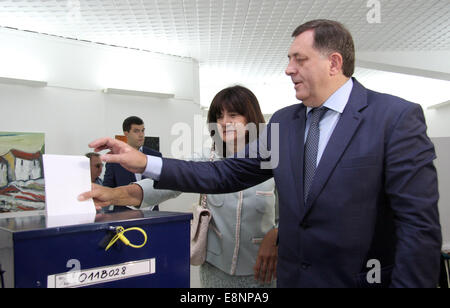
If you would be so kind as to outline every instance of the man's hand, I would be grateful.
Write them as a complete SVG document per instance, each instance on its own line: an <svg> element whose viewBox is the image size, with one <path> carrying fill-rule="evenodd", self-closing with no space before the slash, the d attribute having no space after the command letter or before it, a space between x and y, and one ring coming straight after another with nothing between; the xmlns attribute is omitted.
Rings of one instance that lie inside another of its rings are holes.
<svg viewBox="0 0 450 308"><path fill-rule="evenodd" d="M278 247L276 246L276 242L278 233L278 229L273 229L267 233L262 242L259 250L255 266L254 267L254 274L255 280L257 280L264 284L265 283L270 283L274 279L276 279L276 271L278 255Z"/></svg>
<svg viewBox="0 0 450 308"><path fill-rule="evenodd" d="M101 156L102 161L110 163L119 163L123 167L129 171L135 173L144 173L147 163L147 156L135 149L129 145L121 141L115 139L109 138L104 138L93 141L89 145L90 148L94 148L94 152L98 152L109 148L110 152L106 154Z"/></svg>

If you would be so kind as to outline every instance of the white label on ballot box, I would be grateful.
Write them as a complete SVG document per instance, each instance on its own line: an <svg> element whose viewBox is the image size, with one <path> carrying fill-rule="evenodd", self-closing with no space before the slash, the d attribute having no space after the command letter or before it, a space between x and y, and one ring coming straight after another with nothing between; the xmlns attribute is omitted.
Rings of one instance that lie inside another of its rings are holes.
<svg viewBox="0 0 450 308"><path fill-rule="evenodd" d="M77 271L72 271L48 276L47 283L47 288L73 288L104 283L119 280L140 276L147 275L155 273L155 258L146 260L131 262L115 265Z"/></svg>

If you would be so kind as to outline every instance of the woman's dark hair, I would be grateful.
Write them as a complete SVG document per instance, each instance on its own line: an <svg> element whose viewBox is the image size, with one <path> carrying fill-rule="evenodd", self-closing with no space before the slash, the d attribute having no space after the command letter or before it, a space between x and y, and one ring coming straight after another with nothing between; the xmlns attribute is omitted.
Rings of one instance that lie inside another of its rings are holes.
<svg viewBox="0 0 450 308"><path fill-rule="evenodd" d="M260 108L259 103L255 95L249 89L238 85L224 89L217 93L210 106L207 119L207 123L209 124L210 133L216 143L219 139L215 138L215 131L211 124L216 124L218 119L226 109L227 112L234 112L245 117L248 124L253 122L256 126L256 139L259 135L259 124L265 123L265 120ZM246 140L246 144L254 140L249 140L249 135L247 133ZM223 152L226 153L225 148L225 142L223 145Z"/></svg>

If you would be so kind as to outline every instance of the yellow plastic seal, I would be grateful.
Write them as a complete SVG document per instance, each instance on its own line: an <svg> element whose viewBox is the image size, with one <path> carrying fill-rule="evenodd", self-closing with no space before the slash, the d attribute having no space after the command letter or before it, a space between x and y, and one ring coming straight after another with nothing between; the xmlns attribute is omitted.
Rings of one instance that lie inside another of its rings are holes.
<svg viewBox="0 0 450 308"><path fill-rule="evenodd" d="M143 229L136 227L125 229L120 226L116 228L116 234L111 240L105 249L105 251L106 251L115 244L116 241L120 239L126 246L130 246L130 247L139 249L145 246L147 242L147 235L145 231ZM126 237L124 234L130 231L139 231L144 237L144 242L140 245L135 245L130 242Z"/></svg>

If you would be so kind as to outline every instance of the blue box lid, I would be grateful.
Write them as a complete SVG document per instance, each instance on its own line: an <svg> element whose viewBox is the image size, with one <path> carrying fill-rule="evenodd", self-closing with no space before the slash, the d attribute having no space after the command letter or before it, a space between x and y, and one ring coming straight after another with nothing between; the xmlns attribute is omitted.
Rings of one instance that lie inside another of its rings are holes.
<svg viewBox="0 0 450 308"><path fill-rule="evenodd" d="M45 237L80 232L86 232L104 230L108 230L110 227L121 226L125 228L147 225L181 221L188 221L192 219L192 214L188 213L167 212L157 211L131 210L122 212L97 214L94 222L92 223L48 228L45 215L43 214L33 216L29 216L9 218L0 218L0 232L7 232L12 234L15 239L27 239L39 237Z"/></svg>

